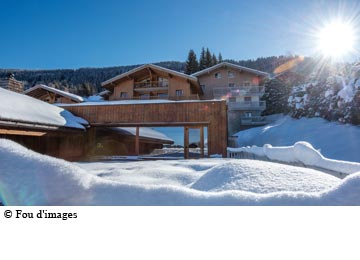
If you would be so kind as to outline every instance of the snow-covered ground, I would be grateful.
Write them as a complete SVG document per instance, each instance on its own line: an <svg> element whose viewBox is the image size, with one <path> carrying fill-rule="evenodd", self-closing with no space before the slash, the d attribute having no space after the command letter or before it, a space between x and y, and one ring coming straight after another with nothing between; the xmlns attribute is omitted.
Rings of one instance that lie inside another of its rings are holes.
<svg viewBox="0 0 360 260"><path fill-rule="evenodd" d="M288 116L275 116L277 119L273 122L267 125L239 132L234 135L238 136L238 147L257 145L255 146L262 146L265 144L270 144L273 146L290 146L299 141L305 141L310 143L314 148L319 150L325 157L338 160L343 160L356 162L360 162L360 126L346 125L334 122L330 122L320 118L308 118L294 119ZM269 119L274 119L274 116Z"/></svg>
<svg viewBox="0 0 360 260"><path fill-rule="evenodd" d="M354 173L342 180L327 174L315 170L267 162L249 160L219 159L135 162L99 163L79 163L75 164L33 152L11 141L5 140L0 140L0 200L6 205L360 205L360 173Z"/></svg>

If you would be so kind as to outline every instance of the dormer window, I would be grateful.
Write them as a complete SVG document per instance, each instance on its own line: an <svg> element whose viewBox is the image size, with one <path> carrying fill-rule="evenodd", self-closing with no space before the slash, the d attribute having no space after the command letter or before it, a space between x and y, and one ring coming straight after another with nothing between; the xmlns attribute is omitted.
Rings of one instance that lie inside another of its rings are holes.
<svg viewBox="0 0 360 260"><path fill-rule="evenodd" d="M214 75L216 79L221 79L221 73L219 72L217 73L214 74Z"/></svg>

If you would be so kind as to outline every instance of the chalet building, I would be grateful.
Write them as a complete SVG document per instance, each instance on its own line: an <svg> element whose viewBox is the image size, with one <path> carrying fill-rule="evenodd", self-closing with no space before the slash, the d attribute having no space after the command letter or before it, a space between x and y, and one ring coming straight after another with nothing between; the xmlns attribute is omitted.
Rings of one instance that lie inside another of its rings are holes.
<svg viewBox="0 0 360 260"><path fill-rule="evenodd" d="M102 83L102 86L106 89L111 91L109 98L110 101L115 100L140 99L138 100L147 99L158 99L181 100L198 100L202 94L198 81L196 77L177 72L175 71L151 64L147 64L134 69L110 79Z"/></svg>
<svg viewBox="0 0 360 260"><path fill-rule="evenodd" d="M28 148L40 153L69 160L74 160L82 157L85 153L86 137L86 130L88 122L80 118L74 116L69 112L63 109L22 94L0 88L0 138L6 138L17 142Z"/></svg>
<svg viewBox="0 0 360 260"><path fill-rule="evenodd" d="M82 160L88 158L99 155L105 156L120 155L135 155L136 130L133 128L106 127L96 129L90 126L86 120L75 116L65 109L52 105L28 96L3 89L0 89L0 138L4 138L12 140L21 144L30 149L40 153L72 161ZM165 144L172 144L173 140L160 133L150 129L142 128L139 134L139 141L140 153L150 153L152 150L160 148Z"/></svg>
<svg viewBox="0 0 360 260"><path fill-rule="evenodd" d="M24 86L22 82L19 81L14 78L14 74L9 74L7 78L5 79L0 79L0 87L6 89L19 93L22 93L23 91Z"/></svg>
<svg viewBox="0 0 360 260"><path fill-rule="evenodd" d="M24 94L43 101L51 104L58 103L70 104L74 103L78 103L85 102L83 98L77 95L64 91L51 87L41 84L39 84L25 91L24 90Z"/></svg>
<svg viewBox="0 0 360 260"><path fill-rule="evenodd" d="M195 73L191 75L197 77L203 93L202 99L223 99L227 101L228 107L228 132L229 136L242 129L245 129L254 126L264 125L266 123L263 117L261 117L261 113L266 107L265 101L261 101L260 99L263 95L265 90L263 84L264 79L270 75L264 72L233 64L227 62L223 62L211 67Z"/></svg>
<svg viewBox="0 0 360 260"><path fill-rule="evenodd" d="M110 79L102 83L103 87L111 93L107 92L109 100L150 99L185 100L205 100L222 99L227 101L228 109L228 132L229 136L243 129L266 124L265 118L261 116L261 112L265 110L266 106L265 101L260 100L265 90L263 84L264 79L270 75L267 73L226 62L223 62L216 65L198 72L191 75L187 75L151 64L144 65Z"/></svg>

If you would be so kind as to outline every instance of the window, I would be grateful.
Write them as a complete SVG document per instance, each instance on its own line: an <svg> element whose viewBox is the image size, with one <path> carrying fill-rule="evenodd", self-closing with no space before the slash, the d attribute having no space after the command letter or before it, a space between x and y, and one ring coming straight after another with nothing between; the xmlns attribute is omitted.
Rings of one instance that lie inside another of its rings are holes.
<svg viewBox="0 0 360 260"><path fill-rule="evenodd" d="M176 90L176 96L183 96L184 92L183 90Z"/></svg>
<svg viewBox="0 0 360 260"><path fill-rule="evenodd" d="M232 71L228 71L228 78L234 78L234 72Z"/></svg>
<svg viewBox="0 0 360 260"><path fill-rule="evenodd" d="M236 97L229 97L229 102L236 102Z"/></svg>
<svg viewBox="0 0 360 260"><path fill-rule="evenodd" d="M200 85L201 88L203 92L205 92L206 86L204 85Z"/></svg>
<svg viewBox="0 0 360 260"><path fill-rule="evenodd" d="M250 86L251 85L250 81L244 81L243 84L243 86Z"/></svg>
<svg viewBox="0 0 360 260"><path fill-rule="evenodd" d="M219 72L217 73L214 74L214 75L216 79L221 79L221 73Z"/></svg>
<svg viewBox="0 0 360 260"><path fill-rule="evenodd" d="M251 118L252 117L252 113L250 112L244 112L244 114L243 114L245 118Z"/></svg>
<svg viewBox="0 0 360 260"><path fill-rule="evenodd" d="M140 95L140 99L149 99L150 98L150 94L146 93L147 94L142 94Z"/></svg>
<svg viewBox="0 0 360 260"><path fill-rule="evenodd" d="M126 92L120 92L120 98L128 98L128 93Z"/></svg>
<svg viewBox="0 0 360 260"><path fill-rule="evenodd" d="M252 98L250 97L244 97L244 101L247 102L251 102L252 100Z"/></svg>
<svg viewBox="0 0 360 260"><path fill-rule="evenodd" d="M235 83L229 83L229 87L231 88L235 87Z"/></svg>
<svg viewBox="0 0 360 260"><path fill-rule="evenodd" d="M158 81L160 82L158 83L159 87L167 87L169 86L169 82L167 78L165 78L159 77Z"/></svg>
<svg viewBox="0 0 360 260"><path fill-rule="evenodd" d="M162 99L167 99L168 97L169 96L165 93L158 93L157 96L158 97Z"/></svg>

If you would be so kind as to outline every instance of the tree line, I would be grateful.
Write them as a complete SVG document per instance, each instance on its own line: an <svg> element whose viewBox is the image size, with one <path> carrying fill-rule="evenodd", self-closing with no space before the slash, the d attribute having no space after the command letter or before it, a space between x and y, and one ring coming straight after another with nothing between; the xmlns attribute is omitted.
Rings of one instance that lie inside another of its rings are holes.
<svg viewBox="0 0 360 260"><path fill-rule="evenodd" d="M187 59L185 63L185 73L189 75L215 65L223 61L223 59L221 53L219 53L217 57L215 54L210 52L209 48L202 47L202 48L199 60L197 58L195 51L192 49L190 49L188 55Z"/></svg>

